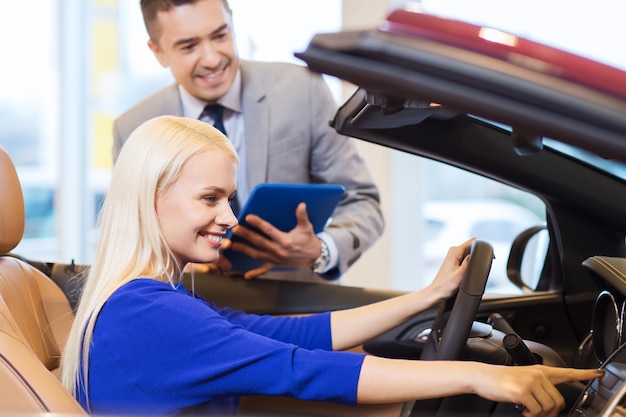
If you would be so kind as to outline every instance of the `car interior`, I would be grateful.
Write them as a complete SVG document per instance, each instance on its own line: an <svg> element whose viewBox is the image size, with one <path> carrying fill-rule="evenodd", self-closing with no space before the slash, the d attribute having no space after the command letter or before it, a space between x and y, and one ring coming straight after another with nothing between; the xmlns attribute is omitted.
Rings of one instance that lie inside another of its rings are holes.
<svg viewBox="0 0 626 417"><path fill-rule="evenodd" d="M547 222L526 229L515 238L507 258L507 277L521 292L515 295L487 295L485 289L494 255L490 241L474 241L469 266L457 295L356 349L372 355L417 360L472 360L508 366L539 364L607 369L604 378L559 385L567 404L561 415L609 416L626 414L626 340L622 332L626 316L626 182L622 173L609 172L585 157L590 153L608 160L626 161L626 106L621 98L532 70L471 53L392 31L383 24L382 29L319 35L298 55L314 71L339 77L356 85L354 94L340 107L330 125L347 136L461 168L533 194L544 202ZM86 415L57 379L59 359L80 293L80 273L88 266L23 259L12 252L23 236L24 214L20 184L8 153L0 149L0 378L0 410L34 414L59 413ZM256 280L195 275L194 290L219 304L257 314L298 315L355 307L399 295L405 291L352 287L298 279L311 271L293 271L286 274L277 272ZM470 394L442 399L382 405L342 406L277 397L244 397L241 416L520 416L514 404L497 404ZM529 273L527 267L540 243L548 247L539 255L540 267ZM390 23L407 15L392 15Z"/></svg>
<svg viewBox="0 0 626 417"><path fill-rule="evenodd" d="M509 341L522 340L532 355L513 352L504 339L502 344L513 364L520 365L533 357L541 363L561 363L579 367L604 367L611 376L589 383L586 388L571 386L563 390L569 415L609 415L622 409L622 367L623 273L625 248L625 207L620 197L624 192L623 164L626 132L624 94L609 84L624 82L625 72L514 36L515 42L500 42L484 35L486 28L405 9L393 12L377 29L316 35L305 51L296 54L313 70L338 77L359 87L338 111L332 123L337 131L352 137L450 164L529 192L539 197L546 204L547 224L529 228L515 239L507 263L508 278L526 292L523 296L507 299L483 298L475 318L508 335L518 332ZM523 269L523 260L530 252L530 242L546 229L550 240L539 276L531 279ZM380 355L396 340L414 341L420 338L442 344L443 338L432 334L436 324L403 328L381 343ZM429 410L462 415L465 410L480 410L480 406L458 399L452 404L445 399ZM452 357L458 359L471 357L475 339L471 336L462 352ZM553 357L531 344L538 341L558 353ZM427 408L415 405L410 415L421 415ZM479 360L492 363L499 357L491 353ZM601 81L589 75L602 74Z"/></svg>

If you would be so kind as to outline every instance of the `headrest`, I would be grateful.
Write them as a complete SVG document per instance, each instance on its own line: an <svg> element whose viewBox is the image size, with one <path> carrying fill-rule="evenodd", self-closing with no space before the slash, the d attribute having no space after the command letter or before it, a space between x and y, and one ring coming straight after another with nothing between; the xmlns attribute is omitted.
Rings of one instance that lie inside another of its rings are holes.
<svg viewBox="0 0 626 417"><path fill-rule="evenodd" d="M25 212L23 196L21 187L14 164L4 148L0 145L0 256L10 252L16 247L23 237L25 222Z"/></svg>

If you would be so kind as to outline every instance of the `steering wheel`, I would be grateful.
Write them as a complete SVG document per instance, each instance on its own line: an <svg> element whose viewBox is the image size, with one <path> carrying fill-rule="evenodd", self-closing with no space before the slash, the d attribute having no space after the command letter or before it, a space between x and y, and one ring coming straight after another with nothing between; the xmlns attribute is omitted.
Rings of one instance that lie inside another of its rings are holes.
<svg viewBox="0 0 626 417"><path fill-rule="evenodd" d="M419 360L459 360L465 346L483 295L494 255L492 246L487 242L476 240L471 244L468 265L457 293L441 304L434 320L430 333ZM430 413L435 415L443 399L434 399L411 402L405 404L401 416L426 416Z"/></svg>

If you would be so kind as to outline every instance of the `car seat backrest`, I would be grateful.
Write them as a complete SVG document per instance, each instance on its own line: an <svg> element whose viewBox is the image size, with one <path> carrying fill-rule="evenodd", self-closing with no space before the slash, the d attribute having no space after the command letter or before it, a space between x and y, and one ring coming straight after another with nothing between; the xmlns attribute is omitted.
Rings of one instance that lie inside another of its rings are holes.
<svg viewBox="0 0 626 417"><path fill-rule="evenodd" d="M25 340L36 355L48 370L57 373L60 363L60 357L72 324L74 316L67 299L59 287L42 273L21 260L8 256L0 256L0 294Z"/></svg>
<svg viewBox="0 0 626 417"><path fill-rule="evenodd" d="M0 147L0 191L2 194L2 198L0 202L0 254L6 254L15 248L22 238L24 230L25 220L25 215L24 204L21 186L14 166L5 149Z"/></svg>
<svg viewBox="0 0 626 417"><path fill-rule="evenodd" d="M66 390L55 375L47 369L34 353L23 336L8 307L0 296L0 415L36 415L49 414L73 416L86 416L87 414L76 400Z"/></svg>
<svg viewBox="0 0 626 417"><path fill-rule="evenodd" d="M62 413L70 411L84 416L80 406L61 384L57 377L61 354L74 318L74 314L64 293L55 283L42 272L21 259L11 256L10 252L18 245L22 238L25 218L23 196L15 167L5 149L0 146L0 411L21 411L35 413L41 411Z"/></svg>

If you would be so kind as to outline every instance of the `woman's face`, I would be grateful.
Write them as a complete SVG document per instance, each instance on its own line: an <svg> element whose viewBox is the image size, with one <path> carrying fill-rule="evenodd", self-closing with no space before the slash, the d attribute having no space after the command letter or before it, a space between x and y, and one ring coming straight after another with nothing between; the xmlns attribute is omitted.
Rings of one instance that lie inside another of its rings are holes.
<svg viewBox="0 0 626 417"><path fill-rule="evenodd" d="M228 229L237 225L237 220L232 211L230 201L236 190L236 163L222 150L216 149L201 153L190 159L184 168L179 179L156 197L156 211L162 232L168 246L183 267L187 262L208 263L216 262L223 235Z"/></svg>

